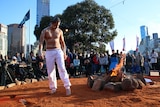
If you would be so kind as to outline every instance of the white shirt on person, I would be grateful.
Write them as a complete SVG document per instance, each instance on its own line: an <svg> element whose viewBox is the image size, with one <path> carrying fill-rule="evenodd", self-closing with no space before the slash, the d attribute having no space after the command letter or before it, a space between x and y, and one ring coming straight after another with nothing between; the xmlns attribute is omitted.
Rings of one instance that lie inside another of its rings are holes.
<svg viewBox="0 0 160 107"><path fill-rule="evenodd" d="M157 63L158 53L156 52L152 53L151 52L150 58L150 60L151 58L150 63Z"/></svg>

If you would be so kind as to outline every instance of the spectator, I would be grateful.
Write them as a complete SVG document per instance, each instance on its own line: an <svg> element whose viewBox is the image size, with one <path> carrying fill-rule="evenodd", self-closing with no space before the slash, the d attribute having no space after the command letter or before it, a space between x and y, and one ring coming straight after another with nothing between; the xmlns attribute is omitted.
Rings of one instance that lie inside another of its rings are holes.
<svg viewBox="0 0 160 107"><path fill-rule="evenodd" d="M38 75L37 76L38 80L42 79L43 81L46 77L47 76L48 76L46 67L45 67L43 62L39 62L39 65L37 71L38 69Z"/></svg>
<svg viewBox="0 0 160 107"><path fill-rule="evenodd" d="M21 53L16 53L15 57L16 57L18 62L21 62L22 60L20 54Z"/></svg>
<svg viewBox="0 0 160 107"><path fill-rule="evenodd" d="M67 72L70 74L69 70L71 62L71 60L69 56L68 56L65 61L65 64Z"/></svg>
<svg viewBox="0 0 160 107"><path fill-rule="evenodd" d="M37 79L38 74L37 69L37 64L38 66L36 58L33 52L34 51L31 51L29 56L28 57L28 62L31 66L33 68L33 72Z"/></svg>
<svg viewBox="0 0 160 107"><path fill-rule="evenodd" d="M138 68L139 66L140 71L137 72L144 74L143 73L144 61L144 57L142 56L140 52L138 52L138 55L136 57L136 63Z"/></svg>
<svg viewBox="0 0 160 107"><path fill-rule="evenodd" d="M131 72L132 64L132 57L130 53L129 52L126 56L126 62L125 69L126 67L126 72Z"/></svg>
<svg viewBox="0 0 160 107"><path fill-rule="evenodd" d="M87 77L92 74L91 69L92 71L92 66L89 58L87 58L84 60L84 64L86 71L86 77Z"/></svg>
<svg viewBox="0 0 160 107"><path fill-rule="evenodd" d="M158 53L153 50L152 51L150 55L150 60L151 58L150 62L152 66L152 68L150 69L155 70L158 69L156 67L157 63Z"/></svg>
<svg viewBox="0 0 160 107"><path fill-rule="evenodd" d="M108 57L107 57L103 54L101 54L99 59L99 63L101 67L100 70L101 73L105 73L106 71L106 65L108 65Z"/></svg>
<svg viewBox="0 0 160 107"><path fill-rule="evenodd" d="M93 55L92 60L92 72L93 76L94 74L99 72L99 67L100 69L99 64L99 57L98 53L97 53Z"/></svg>
<svg viewBox="0 0 160 107"><path fill-rule="evenodd" d="M78 54L73 60L73 64L75 71L75 76L77 76L77 74L80 75L79 68L80 70L80 59L78 58Z"/></svg>
<svg viewBox="0 0 160 107"><path fill-rule="evenodd" d="M22 62L26 62L25 54L23 53L24 52L20 53L20 58Z"/></svg>
<svg viewBox="0 0 160 107"><path fill-rule="evenodd" d="M144 66L145 74L148 75L149 75L151 66L150 63L150 58L148 54L148 52L146 52L146 55L144 57Z"/></svg>

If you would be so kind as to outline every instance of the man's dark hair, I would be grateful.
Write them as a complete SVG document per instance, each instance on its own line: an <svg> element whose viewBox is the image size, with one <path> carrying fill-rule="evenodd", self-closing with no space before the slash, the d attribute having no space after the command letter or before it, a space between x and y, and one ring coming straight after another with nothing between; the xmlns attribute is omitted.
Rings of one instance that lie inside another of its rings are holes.
<svg viewBox="0 0 160 107"><path fill-rule="evenodd" d="M61 22L60 18L56 16L55 17L51 17L51 21L50 22L52 23Z"/></svg>

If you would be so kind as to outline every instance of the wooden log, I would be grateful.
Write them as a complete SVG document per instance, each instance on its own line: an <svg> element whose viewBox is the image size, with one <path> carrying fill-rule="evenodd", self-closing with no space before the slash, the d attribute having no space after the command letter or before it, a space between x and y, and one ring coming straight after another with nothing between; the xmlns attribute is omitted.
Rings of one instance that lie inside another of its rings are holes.
<svg viewBox="0 0 160 107"><path fill-rule="evenodd" d="M139 79L146 85L146 82L143 76L144 75L138 74L137 73L136 78Z"/></svg>
<svg viewBox="0 0 160 107"><path fill-rule="evenodd" d="M93 76L88 76L87 81L87 86L90 88L92 88L94 81L94 80Z"/></svg>
<svg viewBox="0 0 160 107"><path fill-rule="evenodd" d="M115 88L114 87L115 83L114 85L114 82L109 82L105 84L104 89L111 91L114 91Z"/></svg>
<svg viewBox="0 0 160 107"><path fill-rule="evenodd" d="M137 79L138 83L139 84L138 89L142 89L145 85L140 79Z"/></svg>
<svg viewBox="0 0 160 107"><path fill-rule="evenodd" d="M114 89L115 92L118 92L122 90L121 84L123 83L121 82L115 82Z"/></svg>
<svg viewBox="0 0 160 107"><path fill-rule="evenodd" d="M138 84L139 85L137 80L133 78L126 78L122 81L121 88L122 86L122 90L127 91L132 91L138 88Z"/></svg>
<svg viewBox="0 0 160 107"><path fill-rule="evenodd" d="M105 84L104 89L115 92L119 92L121 89L122 91L121 82L109 82Z"/></svg>
<svg viewBox="0 0 160 107"><path fill-rule="evenodd" d="M93 87L92 85L92 90L97 91L99 91L103 89L105 84L105 81L103 79L99 78L95 80L94 79Z"/></svg>

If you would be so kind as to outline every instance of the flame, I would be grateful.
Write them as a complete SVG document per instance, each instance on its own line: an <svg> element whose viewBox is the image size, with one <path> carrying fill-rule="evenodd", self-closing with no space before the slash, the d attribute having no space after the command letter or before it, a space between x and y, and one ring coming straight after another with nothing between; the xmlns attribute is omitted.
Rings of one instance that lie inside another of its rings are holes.
<svg viewBox="0 0 160 107"><path fill-rule="evenodd" d="M117 66L112 70L111 76L117 76L118 75L120 71L123 66L124 61L125 57L125 54L122 54L119 64L115 65Z"/></svg>

